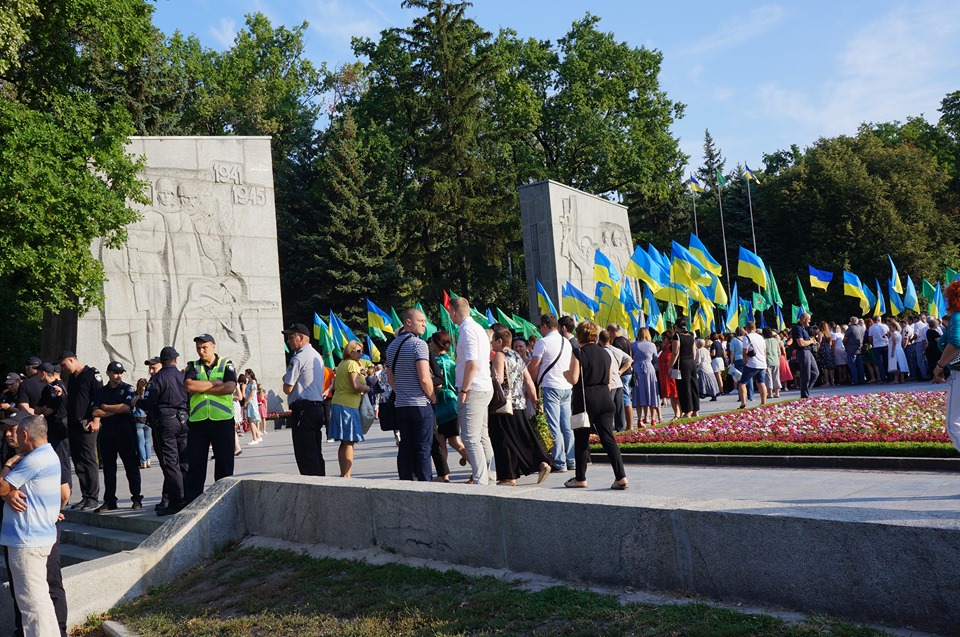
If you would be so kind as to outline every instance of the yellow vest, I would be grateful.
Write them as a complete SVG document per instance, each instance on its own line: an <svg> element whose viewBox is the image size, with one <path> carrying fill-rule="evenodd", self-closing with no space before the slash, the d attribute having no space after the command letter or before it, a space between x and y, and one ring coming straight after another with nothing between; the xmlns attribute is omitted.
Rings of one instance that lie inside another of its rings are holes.
<svg viewBox="0 0 960 637"><path fill-rule="evenodd" d="M203 393L191 393L189 403L189 421L193 422L205 420L221 421L234 419L233 404L233 398L232 394L222 396ZM227 359L220 357L217 365L208 373L201 360L194 361L194 366L197 375L196 380L201 381L223 380L225 367L231 363Z"/></svg>

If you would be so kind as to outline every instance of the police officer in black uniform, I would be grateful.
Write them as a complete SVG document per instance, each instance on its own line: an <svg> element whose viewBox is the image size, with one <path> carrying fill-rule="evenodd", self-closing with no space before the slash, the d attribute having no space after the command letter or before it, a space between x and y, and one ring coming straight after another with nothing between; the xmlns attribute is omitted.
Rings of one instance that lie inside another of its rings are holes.
<svg viewBox="0 0 960 637"><path fill-rule="evenodd" d="M34 410L39 400L44 384L43 378L38 371L42 363L38 357L32 357L27 360L24 369L26 378L20 385L17 397L17 404L20 411L25 411L29 414L35 414Z"/></svg>
<svg viewBox="0 0 960 637"><path fill-rule="evenodd" d="M99 475L97 457L97 431L90 422L90 407L91 399L95 391L104 385L99 370L81 363L73 351L65 350L58 355L56 363L62 365L62 370L71 375L67 381L67 430L71 455L78 478L82 499L70 508L82 510L96 508L99 503Z"/></svg>
<svg viewBox="0 0 960 637"><path fill-rule="evenodd" d="M11 372L6 377L4 383L4 390L0 395L0 411L5 416L20 411L17 406L17 396L22 379L19 373Z"/></svg>
<svg viewBox="0 0 960 637"><path fill-rule="evenodd" d="M107 367L108 384L95 391L91 401L91 426L99 429L99 445L104 477L104 497L103 504L95 510L99 512L118 509L116 492L117 480L117 455L122 461L130 490L134 509L142 508L141 480L137 448L137 435L134 417L132 413L132 401L136 394L135 389L129 384L123 381L124 367L119 361L113 361Z"/></svg>
<svg viewBox="0 0 960 637"><path fill-rule="evenodd" d="M48 433L48 441L53 447L60 459L62 465L66 466L68 471L70 466L70 450L67 430L66 387L60 379L60 366L48 362L41 365L39 375L44 379L44 386L35 410L36 414L44 416L47 423Z"/></svg>
<svg viewBox="0 0 960 637"><path fill-rule="evenodd" d="M136 405L145 411L152 420L157 440L155 447L164 477L163 493L167 502L157 506L157 515L163 516L175 514L184 507L184 476L188 469L186 457L187 435L187 407L188 395L184 385L184 373L178 369L178 352L172 346L162 348L160 355L161 369L152 376L142 397L136 400Z"/></svg>

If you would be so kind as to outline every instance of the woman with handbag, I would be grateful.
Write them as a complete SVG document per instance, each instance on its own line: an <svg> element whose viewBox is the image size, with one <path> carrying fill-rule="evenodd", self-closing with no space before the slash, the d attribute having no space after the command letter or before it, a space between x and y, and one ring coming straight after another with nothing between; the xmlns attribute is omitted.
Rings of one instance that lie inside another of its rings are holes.
<svg viewBox="0 0 960 637"><path fill-rule="evenodd" d="M673 413L673 419L679 418L681 412L676 379L671 376L671 371L673 359L672 354L674 346L674 331L666 330L662 335L661 344L662 348L657 360L658 376L661 404L669 397Z"/></svg>
<svg viewBox="0 0 960 637"><path fill-rule="evenodd" d="M567 488L587 488L586 474L589 452L589 438L592 428L596 432L613 469L615 479L610 488L616 490L625 490L628 484L620 450L614 436L614 420L615 408L610 388L613 370L609 354L597 344L599 332L598 326L588 320L577 325L576 336L581 348L574 350L569 369L564 372L565 379L573 385L571 405L571 426L574 430L576 467L574 477L564 483Z"/></svg>
<svg viewBox="0 0 960 637"><path fill-rule="evenodd" d="M492 361L493 381L500 383L508 402L501 408L490 414L489 429L496 467L498 486L516 486L517 477L538 473L539 484L551 473L551 463L526 413L526 400L537 401L536 389L521 355L511 348L512 334L506 326L496 323L491 326L493 332L491 348L494 353Z"/></svg>
<svg viewBox="0 0 960 637"><path fill-rule="evenodd" d="M673 339L673 347L671 365L671 376L677 380L677 391L680 404L681 418L697 417L699 410L699 396L697 384L697 363L695 347L695 337L686 330L686 320L682 317L675 322L676 332Z"/></svg>
<svg viewBox="0 0 960 637"><path fill-rule="evenodd" d="M364 440L359 409L362 397L369 389L364 380L359 362L363 351L362 346L356 341L349 341L343 350L343 358L335 371L334 391L330 424L328 428L328 436L332 439L340 441L338 455L341 477L351 477L354 453L354 444Z"/></svg>
<svg viewBox="0 0 960 637"><path fill-rule="evenodd" d="M430 365L437 399L434 407L436 426L431 454L437 474L434 480L438 482L449 482L450 469L447 460L448 456L447 445L459 453L461 467L469 464L466 449L461 440L458 422L457 393L455 382L456 364L449 353L452 342L450 334L444 330L437 330L427 342L430 355Z"/></svg>

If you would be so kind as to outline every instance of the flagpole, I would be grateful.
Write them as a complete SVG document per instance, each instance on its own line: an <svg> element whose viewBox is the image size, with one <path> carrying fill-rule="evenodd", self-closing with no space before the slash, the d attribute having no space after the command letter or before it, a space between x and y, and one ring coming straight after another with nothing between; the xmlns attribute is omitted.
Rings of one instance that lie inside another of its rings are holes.
<svg viewBox="0 0 960 637"><path fill-rule="evenodd" d="M727 282L727 289L730 290L730 272L728 254L727 243L725 237L725 228L722 207L722 202L721 189L718 183L717 188L719 209L721 224L722 238L724 251L725 265L725 270Z"/></svg>
<svg viewBox="0 0 960 637"><path fill-rule="evenodd" d="M748 205L750 217L751 225L751 229L753 245L753 250L756 255L757 253L756 239L755 235L754 222L752 207L751 189L750 186L750 178L745 175L746 183L747 181L748 201Z"/></svg>
<svg viewBox="0 0 960 637"><path fill-rule="evenodd" d="M697 220L696 205L696 197L694 192L691 187L690 191L693 207L694 232L698 236L699 236Z"/></svg>

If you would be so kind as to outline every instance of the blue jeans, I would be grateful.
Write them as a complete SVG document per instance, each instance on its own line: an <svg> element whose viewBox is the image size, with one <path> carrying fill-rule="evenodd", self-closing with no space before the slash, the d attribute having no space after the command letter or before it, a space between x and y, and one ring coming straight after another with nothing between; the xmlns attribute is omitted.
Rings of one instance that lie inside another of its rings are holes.
<svg viewBox="0 0 960 637"><path fill-rule="evenodd" d="M738 360L734 360L733 363L734 368L738 370L741 374L741 380L746 368L745 363L742 358ZM753 391L752 382L747 384L747 400L753 400ZM739 391L735 388L740 384L739 382L735 384L734 392Z"/></svg>
<svg viewBox="0 0 960 637"><path fill-rule="evenodd" d="M880 380L885 383L888 379L888 361L889 363L888 354L889 354L887 346L885 345L878 347L874 347L873 351L879 371Z"/></svg>
<svg viewBox="0 0 960 637"><path fill-rule="evenodd" d="M397 458L398 473L401 480L411 480L415 478L422 482L431 482L433 479L431 453L434 431L434 414L431 405L425 406L410 406L396 407L396 419L400 436L400 442Z"/></svg>
<svg viewBox="0 0 960 637"><path fill-rule="evenodd" d="M863 354L859 353L853 354L848 351L847 353L848 365L850 372L852 385L857 385L865 383L865 375Z"/></svg>
<svg viewBox="0 0 960 637"><path fill-rule="evenodd" d="M543 387L543 406L549 428L554 440L550 453L554 469L575 469L575 454L573 430L570 425L571 415L571 403L572 389L560 389Z"/></svg>
<svg viewBox="0 0 960 637"><path fill-rule="evenodd" d="M150 460L152 455L151 438L151 429L146 423L136 423L139 460L141 464Z"/></svg>

